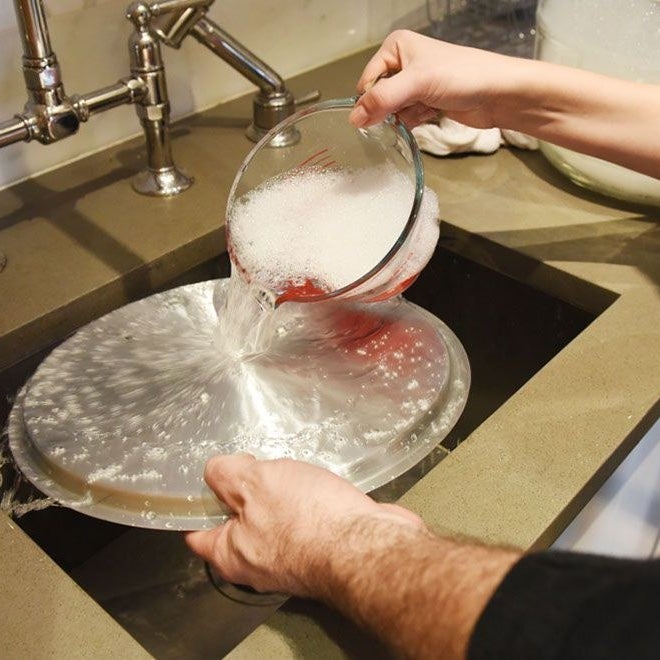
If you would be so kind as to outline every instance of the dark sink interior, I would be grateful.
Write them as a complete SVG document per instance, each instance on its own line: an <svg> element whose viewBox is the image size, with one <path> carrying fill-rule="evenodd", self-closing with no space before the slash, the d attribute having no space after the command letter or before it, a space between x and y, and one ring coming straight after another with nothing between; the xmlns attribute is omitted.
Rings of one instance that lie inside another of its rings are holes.
<svg viewBox="0 0 660 660"><path fill-rule="evenodd" d="M16 522L69 574L156 658L218 658L229 650L271 614L277 606L239 604L217 590L209 580L203 563L190 555L178 533L136 529L97 520L68 509L51 507L24 515ZM441 243L431 262L405 296L440 317L459 337L469 356L472 372L471 391L463 417L437 450L407 473L374 493L375 498L394 501L452 450L577 335L596 317L592 314L458 255ZM52 347L0 373L0 427L4 425L16 392ZM172 285L228 275L228 260L225 255L176 281ZM12 465L2 467L3 489L13 482ZM27 496L30 487L23 485L21 496ZM291 600L285 607L294 608L301 606Z"/></svg>

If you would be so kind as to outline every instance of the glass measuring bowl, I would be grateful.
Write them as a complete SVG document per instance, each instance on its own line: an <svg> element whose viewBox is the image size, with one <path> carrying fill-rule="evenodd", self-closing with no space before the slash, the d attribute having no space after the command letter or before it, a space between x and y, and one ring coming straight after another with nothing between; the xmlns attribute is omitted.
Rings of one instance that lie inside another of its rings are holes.
<svg viewBox="0 0 660 660"><path fill-rule="evenodd" d="M226 221L227 244L232 263L243 278L258 290L258 296L275 306L287 300L305 302L338 299L371 302L393 297L411 285L432 254L438 237L437 200L430 190L425 193L423 168L419 149L410 131L394 115L369 129L355 129L347 119L358 97L324 101L296 113L269 132L246 157L237 174L229 194ZM269 147L269 142L293 131L295 144L277 149ZM419 222L423 200L429 208L425 222Z"/></svg>

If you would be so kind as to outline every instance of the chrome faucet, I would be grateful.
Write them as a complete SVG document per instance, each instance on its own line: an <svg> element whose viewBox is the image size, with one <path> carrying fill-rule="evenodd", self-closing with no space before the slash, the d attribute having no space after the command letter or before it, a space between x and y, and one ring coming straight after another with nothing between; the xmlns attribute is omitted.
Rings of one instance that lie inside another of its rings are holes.
<svg viewBox="0 0 660 660"><path fill-rule="evenodd" d="M140 0L131 4L125 14L135 27L129 39L130 75L114 84L83 95L68 96L65 92L57 58L51 46L43 0L13 0L23 46L23 70L28 98L23 111L7 121L0 122L0 148L21 141L37 140L43 144L49 144L74 134L90 116L123 104L134 103L146 138L148 166L133 179L133 189L143 194L162 196L174 195L188 188L193 180L176 167L173 161L169 134L170 106L160 42L178 48L185 37L190 34L260 88L253 101L253 121L246 133L255 142L280 121L294 112L296 105L319 98L319 92L313 92L297 102L279 75L206 16L208 10L214 0ZM271 141L271 147L284 146L295 141L295 133Z"/></svg>

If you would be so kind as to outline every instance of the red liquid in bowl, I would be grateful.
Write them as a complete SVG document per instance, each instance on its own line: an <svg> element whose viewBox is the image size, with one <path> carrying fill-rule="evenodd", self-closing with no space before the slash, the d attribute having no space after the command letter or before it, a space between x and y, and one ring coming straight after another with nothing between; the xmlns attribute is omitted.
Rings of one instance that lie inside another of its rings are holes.
<svg viewBox="0 0 660 660"><path fill-rule="evenodd" d="M291 301L303 302L310 299L330 293L328 289L320 286L316 283L309 279L305 279L302 283L287 283L282 287L282 291L278 296L276 301L278 305L284 302Z"/></svg>

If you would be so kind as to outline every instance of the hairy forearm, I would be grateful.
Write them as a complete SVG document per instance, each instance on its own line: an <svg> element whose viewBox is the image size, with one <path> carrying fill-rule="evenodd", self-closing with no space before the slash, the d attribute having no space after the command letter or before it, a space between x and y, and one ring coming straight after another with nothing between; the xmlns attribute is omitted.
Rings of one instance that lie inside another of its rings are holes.
<svg viewBox="0 0 660 660"><path fill-rule="evenodd" d="M512 128L549 142L608 160L660 179L660 86L615 79L591 72L572 69L545 62L511 59L509 70L511 74L501 90L495 90L493 124L503 128Z"/></svg>
<svg viewBox="0 0 660 660"><path fill-rule="evenodd" d="M470 544L440 538L425 530L375 517L359 517L336 532L334 543L327 548L323 561L315 565L310 572L310 595L324 600L375 633L402 656L418 658L457 658L464 657L472 630L481 612L506 573L521 554L515 551Z"/></svg>

